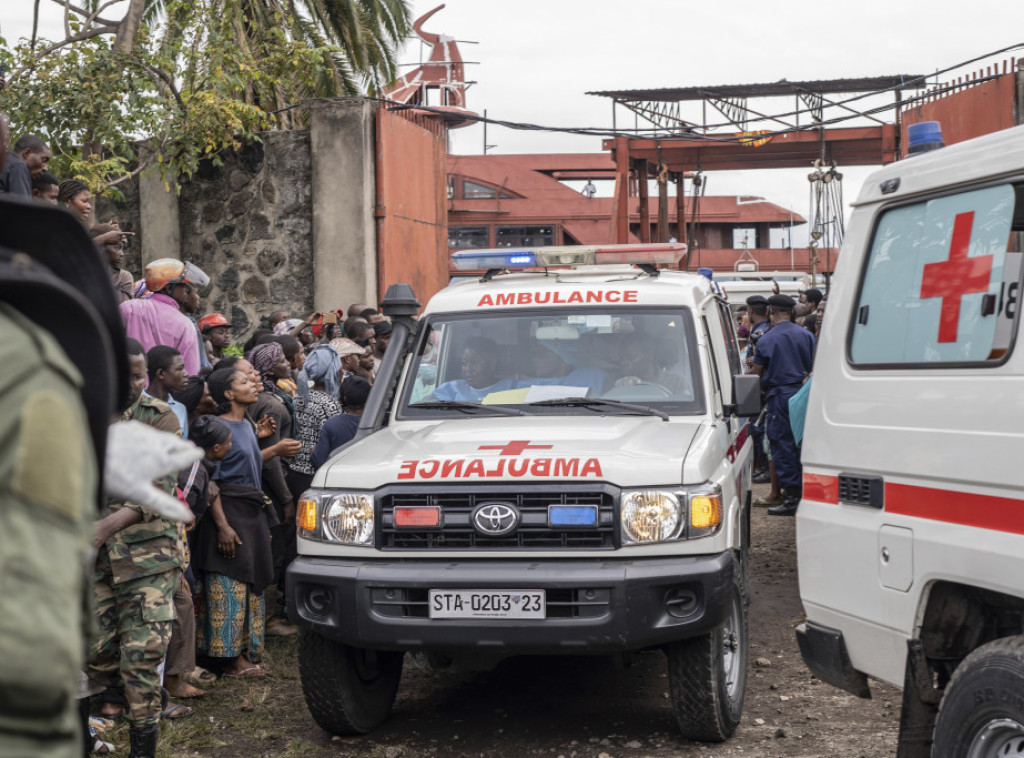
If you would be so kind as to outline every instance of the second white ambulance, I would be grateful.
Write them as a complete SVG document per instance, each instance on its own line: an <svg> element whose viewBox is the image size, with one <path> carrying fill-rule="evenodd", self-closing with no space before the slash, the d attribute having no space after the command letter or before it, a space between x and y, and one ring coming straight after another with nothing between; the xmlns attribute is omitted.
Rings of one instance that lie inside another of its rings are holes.
<svg viewBox="0 0 1024 758"><path fill-rule="evenodd" d="M1024 757L1024 341L1020 331L1021 233L1024 229L1024 126L915 156L886 167L868 178L855 205L823 323L810 396L803 448L804 484L797 520L800 590L808 620L798 635L805 661L822 679L862 696L870 695L869 677L904 688L898 755L977 758Z"/></svg>

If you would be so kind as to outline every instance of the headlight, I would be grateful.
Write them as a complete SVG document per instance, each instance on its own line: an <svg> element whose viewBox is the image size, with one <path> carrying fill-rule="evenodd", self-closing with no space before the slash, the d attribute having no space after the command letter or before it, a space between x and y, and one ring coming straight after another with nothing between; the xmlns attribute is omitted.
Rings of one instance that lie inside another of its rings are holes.
<svg viewBox="0 0 1024 758"><path fill-rule="evenodd" d="M690 539L708 536L718 531L723 520L723 507L720 487L710 485L672 490L644 490L626 491L622 493L620 509L623 543L628 544L646 544L679 539Z"/></svg>
<svg viewBox="0 0 1024 758"><path fill-rule="evenodd" d="M626 542L637 543L653 543L672 539L678 536L684 523L683 510L679 497L669 491L630 491L623 494L621 504L621 518L623 533Z"/></svg>
<svg viewBox="0 0 1024 758"><path fill-rule="evenodd" d="M344 544L369 546L373 545L375 515L372 495L367 493L350 493L326 492L313 490L306 493L300 498L297 523L300 536L307 539Z"/></svg>

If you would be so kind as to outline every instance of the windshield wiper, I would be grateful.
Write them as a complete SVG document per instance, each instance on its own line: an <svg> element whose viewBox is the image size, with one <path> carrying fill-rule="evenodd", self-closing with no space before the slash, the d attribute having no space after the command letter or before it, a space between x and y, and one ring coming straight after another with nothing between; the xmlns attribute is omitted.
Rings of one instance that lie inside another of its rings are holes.
<svg viewBox="0 0 1024 758"><path fill-rule="evenodd" d="M527 405L534 406L555 406L578 407L611 407L629 410L648 415L655 415L666 421L670 421L670 416L664 412L649 406L645 406L612 399L599 398L567 397L532 402Z"/></svg>
<svg viewBox="0 0 1024 758"><path fill-rule="evenodd" d="M528 415L525 412L517 409L490 404L486 405L462 401L440 400L430 401L413 403L408 406L410 408L427 409L450 409L466 411L475 410L492 410L500 414L516 416Z"/></svg>

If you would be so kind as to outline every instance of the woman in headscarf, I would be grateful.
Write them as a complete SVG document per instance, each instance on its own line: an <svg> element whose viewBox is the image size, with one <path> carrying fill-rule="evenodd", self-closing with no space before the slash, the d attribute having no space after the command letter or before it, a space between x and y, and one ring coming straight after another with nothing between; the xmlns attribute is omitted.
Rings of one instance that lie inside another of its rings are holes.
<svg viewBox="0 0 1024 758"><path fill-rule="evenodd" d="M269 415L274 421L274 430L269 436L260 438L259 444L262 450L284 444L280 455L291 458L301 450L301 443L291 438L294 430L291 398L277 387L276 380L290 374L290 368L281 345L275 341L256 345L246 356L260 380L258 398L249 410L249 417L255 421ZM265 461L263 468L263 489L273 504L278 524L272 529L274 574L278 586L277 607L281 618L274 616L266 631L273 636L298 632L283 621L284 605L284 568L290 562L289 558L295 551L295 537L294 530L295 502L285 477L285 466L278 456Z"/></svg>
<svg viewBox="0 0 1024 758"><path fill-rule="evenodd" d="M341 370L341 360L336 351L329 345L319 345L308 354L304 365L298 376L298 396L296 401L297 438L302 444L302 450L287 463L288 471L286 475L290 491L296 500L310 486L315 470L310 461L310 457L324 423L330 418L341 413L342 409L339 400L339 377Z"/></svg>

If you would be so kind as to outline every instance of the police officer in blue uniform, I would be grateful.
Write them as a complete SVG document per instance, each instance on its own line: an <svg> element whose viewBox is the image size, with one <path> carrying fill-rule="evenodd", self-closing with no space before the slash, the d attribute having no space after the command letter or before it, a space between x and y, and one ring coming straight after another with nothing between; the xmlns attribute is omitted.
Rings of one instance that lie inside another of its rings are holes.
<svg viewBox="0 0 1024 758"><path fill-rule="evenodd" d="M766 396L765 433L769 440L772 459L784 496L782 504L768 509L769 515L795 515L802 493L802 468L800 462L800 450L795 441L790 423L789 400L800 388L812 369L815 341L812 333L791 321L796 302L786 295L777 294L768 299L771 329L764 333L757 342L752 371L761 377L761 384Z"/></svg>

